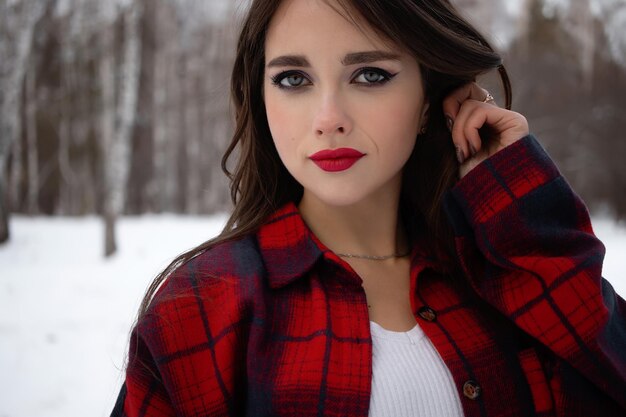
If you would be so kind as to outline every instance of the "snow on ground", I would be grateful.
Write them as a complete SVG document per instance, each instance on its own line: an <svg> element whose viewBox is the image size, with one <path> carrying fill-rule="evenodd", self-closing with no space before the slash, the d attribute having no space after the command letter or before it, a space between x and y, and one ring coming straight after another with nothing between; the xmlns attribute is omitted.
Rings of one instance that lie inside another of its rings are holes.
<svg viewBox="0 0 626 417"><path fill-rule="evenodd" d="M113 406L123 379L123 367L130 329L143 294L151 279L177 254L217 234L225 222L226 215L203 218L167 216L124 217L119 224L119 253L109 261L102 258L102 225L99 219L33 218L14 216L11 222L12 240L8 246L0 247L0 417L63 417L108 416ZM607 246L604 274L620 294L626 295L626 226L618 227L610 219L594 219L595 232Z"/></svg>
<svg viewBox="0 0 626 417"><path fill-rule="evenodd" d="M102 238L103 226L99 219L28 218L15 216L11 222L12 242L0 251L0 417L63 417L108 416L114 404L122 379L122 369L131 326L143 294L152 278L177 254L217 234L225 222L226 216L207 218L189 218L169 216L152 216L121 219L118 230L119 253L111 260L103 260Z"/></svg>

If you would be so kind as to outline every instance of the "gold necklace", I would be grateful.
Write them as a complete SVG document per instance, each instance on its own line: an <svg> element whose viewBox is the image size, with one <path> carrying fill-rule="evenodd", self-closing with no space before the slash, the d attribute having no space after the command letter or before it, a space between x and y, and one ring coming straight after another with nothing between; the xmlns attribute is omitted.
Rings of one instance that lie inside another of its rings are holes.
<svg viewBox="0 0 626 417"><path fill-rule="evenodd" d="M371 255L365 255L345 253L337 253L338 257L348 258L352 258L381 261L393 258L400 258L408 256L410 254L410 250L405 251L407 252L401 253L396 253L388 255L381 256Z"/></svg>

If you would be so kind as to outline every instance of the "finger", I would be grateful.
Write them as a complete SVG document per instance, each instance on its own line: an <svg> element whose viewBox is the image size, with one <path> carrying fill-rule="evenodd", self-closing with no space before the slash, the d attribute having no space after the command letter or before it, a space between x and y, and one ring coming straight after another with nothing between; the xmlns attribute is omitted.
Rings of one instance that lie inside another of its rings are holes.
<svg viewBox="0 0 626 417"><path fill-rule="evenodd" d="M458 120L462 117L463 129L463 134L470 147L479 145L481 148L485 148L484 138L480 137L479 130L485 126L489 126L497 139L494 143L495 147L490 147L489 153L492 153L514 142L527 135L529 131L526 119L518 113L506 110L490 104L481 102L472 101L468 101L468 103L475 103L467 106L469 110L462 108ZM480 152L480 147L475 149Z"/></svg>
<svg viewBox="0 0 626 417"><path fill-rule="evenodd" d="M486 104L481 102L472 108L466 119L463 127L463 131L469 147L472 152L472 157L482 149L483 139L478 132L485 124L487 122L489 109L485 108Z"/></svg>
<svg viewBox="0 0 626 417"><path fill-rule="evenodd" d="M442 104L444 114L453 121L455 120L462 104L466 100L471 97L472 88L472 84L468 83L458 88L447 95Z"/></svg>
<svg viewBox="0 0 626 417"><path fill-rule="evenodd" d="M477 101L495 106L497 106L494 98L489 91L483 88L476 83L472 83L472 89L470 98Z"/></svg>
<svg viewBox="0 0 626 417"><path fill-rule="evenodd" d="M455 123L452 132L452 138L456 151L457 159L461 164L471 155L471 151L466 140L463 125L460 123Z"/></svg>
<svg viewBox="0 0 626 417"><path fill-rule="evenodd" d="M489 92L489 91L483 88L479 85L477 83L473 83L472 86L472 90L471 99L486 103L488 102L487 99L490 98L493 100L493 98Z"/></svg>
<svg viewBox="0 0 626 417"><path fill-rule="evenodd" d="M467 121L470 116L473 112L481 103L475 100L466 100L461 106L454 122L452 133L452 139L456 147L462 151L462 157L458 159L461 162L477 152L480 147L480 138L477 139L470 131L466 129ZM479 146L476 148L477 142Z"/></svg>
<svg viewBox="0 0 626 417"><path fill-rule="evenodd" d="M443 101L443 112L454 121L463 102L470 99L482 102L486 102L486 98L491 97L490 93L475 82L470 82L452 91ZM489 101L489 103L495 104L495 100L493 101Z"/></svg>

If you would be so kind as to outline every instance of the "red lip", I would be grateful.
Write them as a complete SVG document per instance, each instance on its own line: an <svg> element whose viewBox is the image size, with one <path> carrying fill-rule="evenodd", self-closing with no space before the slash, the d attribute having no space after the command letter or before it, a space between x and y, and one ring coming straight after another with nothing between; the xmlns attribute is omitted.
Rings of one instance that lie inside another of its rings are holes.
<svg viewBox="0 0 626 417"><path fill-rule="evenodd" d="M323 150L309 156L310 159L323 170L329 172L337 172L347 170L362 157L366 155L352 148L340 148L332 150Z"/></svg>

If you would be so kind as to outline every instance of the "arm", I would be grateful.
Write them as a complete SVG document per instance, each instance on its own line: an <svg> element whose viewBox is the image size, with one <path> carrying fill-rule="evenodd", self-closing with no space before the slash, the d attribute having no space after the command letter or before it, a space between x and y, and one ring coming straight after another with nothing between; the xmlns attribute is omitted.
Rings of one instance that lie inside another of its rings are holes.
<svg viewBox="0 0 626 417"><path fill-rule="evenodd" d="M447 197L446 209L455 231L455 242L464 272L480 296L508 317L518 326L561 357L624 407L626 402L626 305L601 276L604 247L593 233L586 207L568 185L548 156L532 136L527 136L491 156L467 173Z"/></svg>
<svg viewBox="0 0 626 417"><path fill-rule="evenodd" d="M219 415L237 415L241 413L239 409L244 403L241 399L246 360L242 329L243 305L241 301L240 280L233 276L213 276L206 273L216 269L200 256L176 270L165 282L153 300L147 313L140 318L132 333L126 378L112 416L128 417L143 416L147 417Z"/></svg>
<svg viewBox="0 0 626 417"><path fill-rule="evenodd" d="M131 417L135 416L168 417L177 415L159 374L158 367L145 341L139 334L138 326L132 331L129 353L129 363L125 382L121 389L111 417Z"/></svg>

